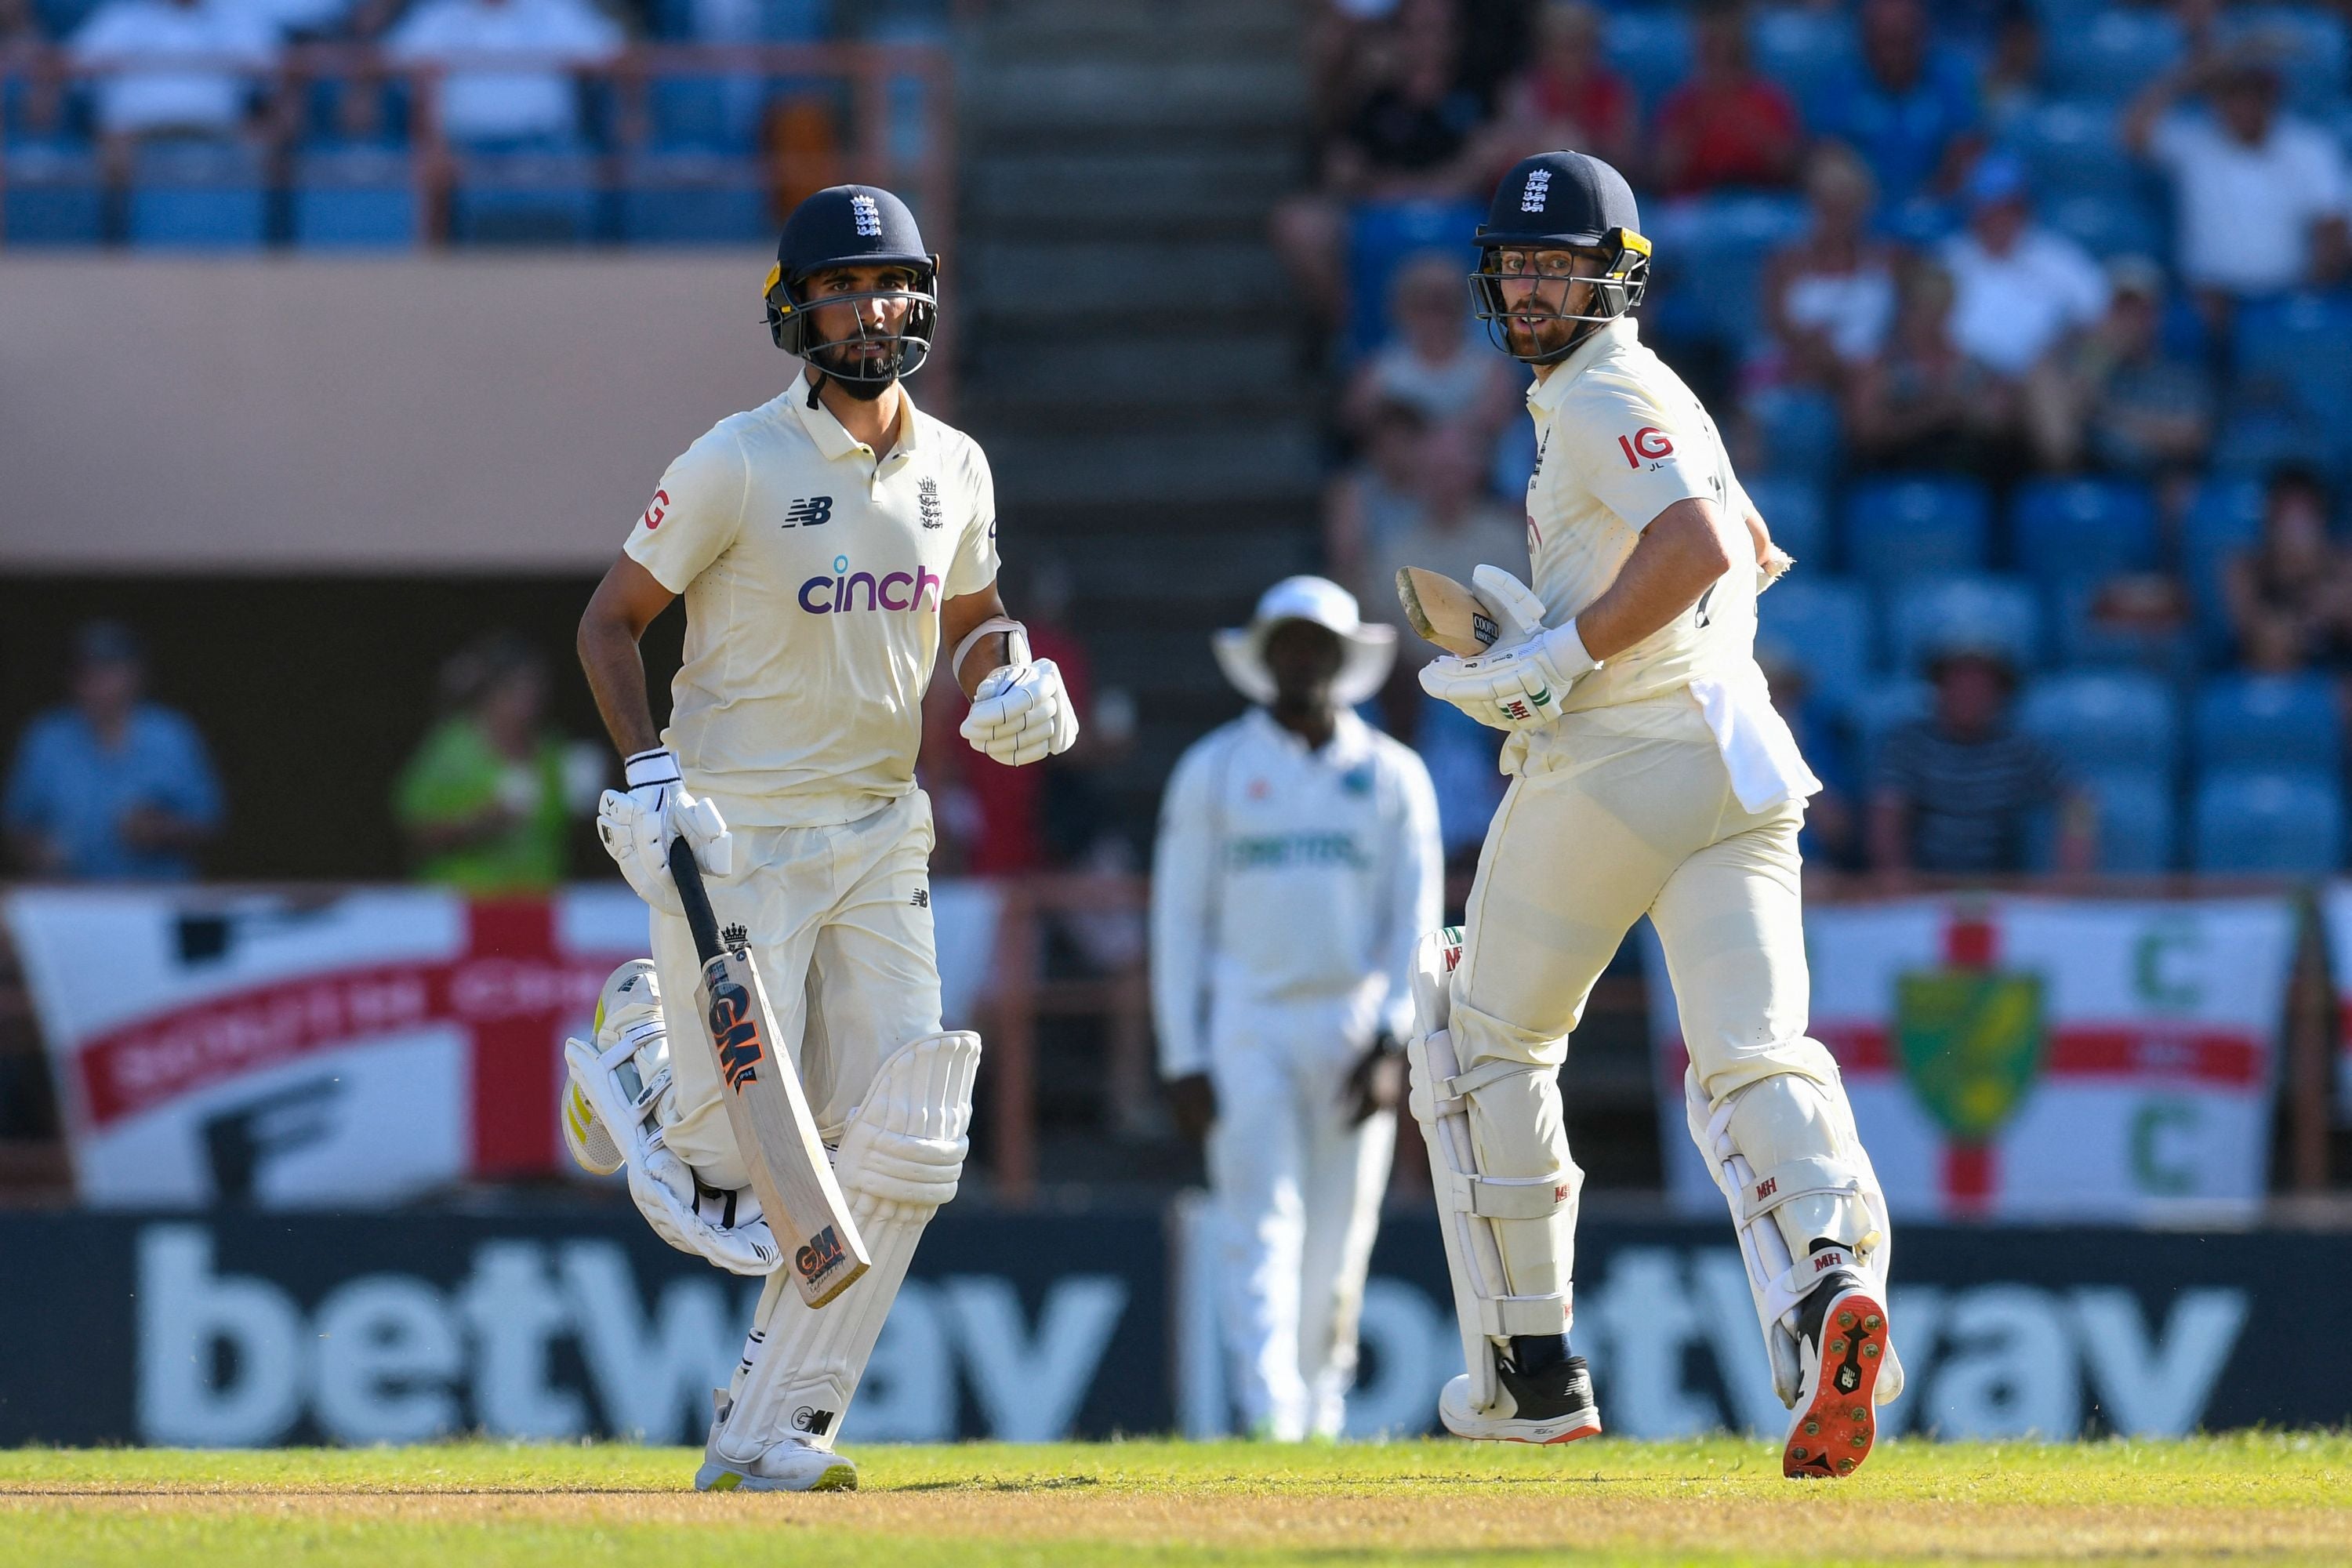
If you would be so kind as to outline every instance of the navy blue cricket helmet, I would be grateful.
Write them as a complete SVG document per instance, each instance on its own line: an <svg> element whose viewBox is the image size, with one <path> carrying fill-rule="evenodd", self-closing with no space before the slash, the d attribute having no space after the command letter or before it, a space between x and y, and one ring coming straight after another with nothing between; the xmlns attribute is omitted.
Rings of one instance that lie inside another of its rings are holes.
<svg viewBox="0 0 2352 1568"><path fill-rule="evenodd" d="M1497 347L1528 363L1551 363L1566 357L1597 327L1626 314L1640 303L1647 284L1652 245L1641 233L1636 199L1623 176L1607 162L1580 152L1558 151L1525 158L1505 174L1473 239L1482 254L1479 268L1469 279L1475 314ZM1497 256L1504 249L1565 250L1599 259L1602 265L1598 275L1578 277L1592 285L1591 311L1561 314L1562 319L1588 323L1563 345L1539 353L1520 353L1510 345Z"/></svg>
<svg viewBox="0 0 2352 1568"><path fill-rule="evenodd" d="M764 291L770 331L778 347L803 358L856 395L877 395L892 382L919 368L929 354L937 329L939 256L925 249L915 218L901 198L877 186L845 184L817 191L800 203L787 218ZM911 289L827 296L821 303L859 305L875 299L905 300L909 307L897 332L877 331L862 310L856 312L857 337L835 342L814 337L804 285L812 276L831 267L902 265L915 276ZM878 362L856 351L875 342L887 348Z"/></svg>

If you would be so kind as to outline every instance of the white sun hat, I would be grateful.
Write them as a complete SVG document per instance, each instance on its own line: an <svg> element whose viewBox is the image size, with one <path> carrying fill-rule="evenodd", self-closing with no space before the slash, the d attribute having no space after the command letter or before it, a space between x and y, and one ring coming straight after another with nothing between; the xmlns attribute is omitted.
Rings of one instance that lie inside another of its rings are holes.
<svg viewBox="0 0 2352 1568"><path fill-rule="evenodd" d="M1322 626L1340 637L1344 660L1334 684L1334 698L1340 706L1351 708L1371 697L1384 684L1395 658L1395 632L1391 626L1362 621L1355 596L1327 578L1298 574L1276 583L1261 595L1248 626L1217 631L1213 637L1213 649L1229 681L1254 703L1269 704L1276 699L1275 682L1265 660L1265 645L1275 627L1286 621L1302 620Z"/></svg>

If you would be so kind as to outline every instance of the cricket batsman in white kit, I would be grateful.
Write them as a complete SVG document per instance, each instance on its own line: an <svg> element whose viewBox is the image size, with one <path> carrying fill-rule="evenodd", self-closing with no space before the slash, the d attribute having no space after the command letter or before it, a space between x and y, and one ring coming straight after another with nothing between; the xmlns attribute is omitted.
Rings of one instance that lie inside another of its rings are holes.
<svg viewBox="0 0 2352 1568"><path fill-rule="evenodd" d="M1538 456L1527 497L1533 589L1496 567L1480 567L1475 586L1501 633L1485 656L1435 659L1420 675L1425 690L1510 735L1502 760L1513 780L1487 836L1457 952L1444 932L1427 940L1417 961L1412 1106L1428 1142L1468 1367L1441 1396L1443 1423L1462 1436L1557 1443L1601 1429L1589 1376L1569 1349L1574 1226L1581 1175L1567 1148L1557 1075L1592 984L1634 921L1648 914L1663 943L1688 1050L1687 1124L1730 1205L1779 1394L1794 1410L1782 1459L1788 1477L1843 1477L1865 1459L1875 1438L1874 1408L1902 1386L1885 1309L1890 1236L1885 1206L1830 1052L1810 1037L1797 839L1806 799L1820 788L1769 702L1752 653L1757 594L1787 565L1735 476L1714 423L1685 384L1640 342L1633 320L1651 258L1630 187L1614 168L1584 153L1559 152L1525 159L1506 175L1475 238L1483 259L1469 281L1475 312L1501 347L1531 367Z"/></svg>
<svg viewBox="0 0 2352 1568"><path fill-rule="evenodd" d="M915 407L899 384L926 356L938 322L938 267L906 205L886 190L849 184L812 195L787 219L765 293L772 336L805 368L774 401L722 420L672 463L583 617L579 649L601 711L626 763L627 790L604 795L599 832L629 881L651 907L651 959L623 965L604 988L593 1046L572 1044L563 1125L574 1154L592 1170L628 1169L632 1195L664 1238L739 1273L768 1276L742 1360L718 1405L698 1487L794 1490L854 1488L856 1469L832 1445L926 1222L956 1190L966 1149L978 1036L944 1031L929 896L929 803L913 781L923 695L939 656L973 701L961 731L979 751L1016 766L1069 748L1078 726L1057 669L1035 659L998 597L993 483L977 444ZM716 917L763 976L835 1173L873 1260L869 1271L820 1310L792 1292L724 1110L717 1058L694 1002L699 964L667 858L681 835L707 874ZM637 641L647 623L683 595L688 631L668 730L656 734Z"/></svg>
<svg viewBox="0 0 2352 1568"><path fill-rule="evenodd" d="M1210 1252L1220 1279L1218 1309L1246 1429L1279 1440L1339 1436L1357 1361L1357 1321L1393 1148L1402 1043L1411 1026L1410 965L1422 934L1441 918L1443 868L1434 790L1420 758L1349 710L1381 687L1394 658L1392 629L1361 622L1354 597L1328 579L1297 575L1266 590L1248 627L1218 633L1214 649L1230 679L1258 706L1197 742L1178 763L1164 798L1152 884L1152 979L1161 1069L1180 1129L1204 1141L1214 1200Z"/></svg>

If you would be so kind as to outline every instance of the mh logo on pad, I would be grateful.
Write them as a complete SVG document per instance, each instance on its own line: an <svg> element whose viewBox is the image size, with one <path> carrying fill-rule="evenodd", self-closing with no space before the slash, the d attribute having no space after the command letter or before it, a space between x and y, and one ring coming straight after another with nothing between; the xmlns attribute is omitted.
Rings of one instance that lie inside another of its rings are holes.
<svg viewBox="0 0 2352 1568"><path fill-rule="evenodd" d="M813 576L801 584L797 597L800 607L810 614L838 614L857 610L916 611L938 607L943 584L940 577L919 563L914 572L892 571L878 577L866 571L852 571L847 555L835 557L832 576Z"/></svg>
<svg viewBox="0 0 2352 1568"><path fill-rule="evenodd" d="M766 1054L748 991L739 983L728 978L711 984L708 1022L724 1079L729 1087L740 1094L745 1084L756 1080L758 1068Z"/></svg>

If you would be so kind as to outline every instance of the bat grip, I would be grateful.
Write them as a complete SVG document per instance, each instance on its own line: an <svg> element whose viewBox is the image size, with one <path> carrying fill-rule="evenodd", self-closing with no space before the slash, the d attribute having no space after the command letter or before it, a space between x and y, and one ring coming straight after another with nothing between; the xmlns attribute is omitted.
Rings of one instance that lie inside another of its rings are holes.
<svg viewBox="0 0 2352 1568"><path fill-rule="evenodd" d="M672 841L668 853L668 864L698 956L704 963L718 956L721 949L716 917L705 886L702 872L692 847L682 834Z"/></svg>

